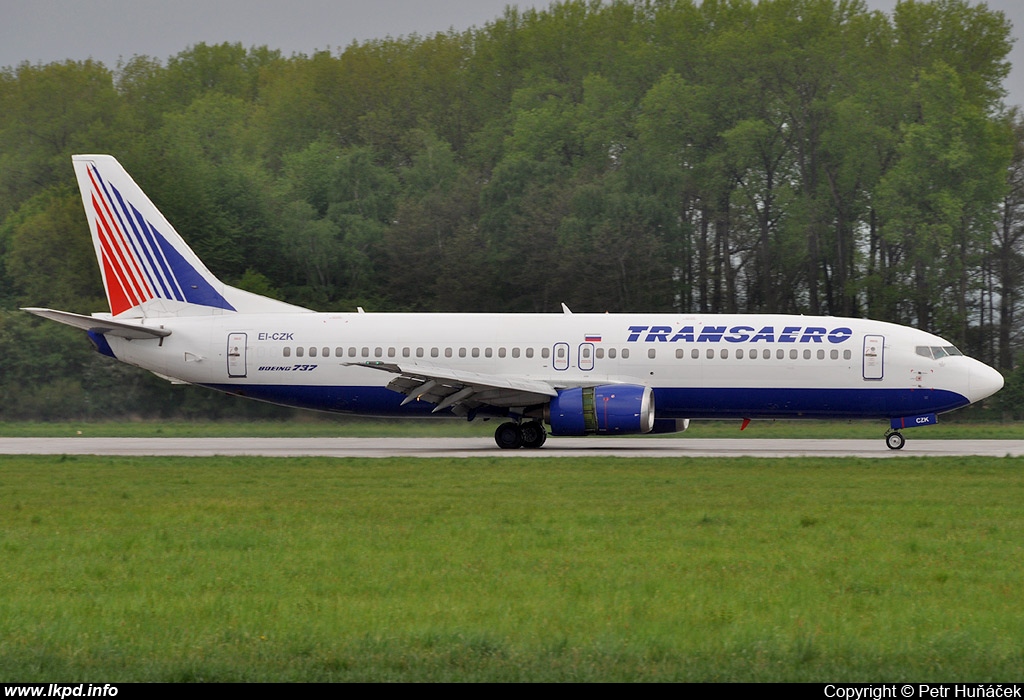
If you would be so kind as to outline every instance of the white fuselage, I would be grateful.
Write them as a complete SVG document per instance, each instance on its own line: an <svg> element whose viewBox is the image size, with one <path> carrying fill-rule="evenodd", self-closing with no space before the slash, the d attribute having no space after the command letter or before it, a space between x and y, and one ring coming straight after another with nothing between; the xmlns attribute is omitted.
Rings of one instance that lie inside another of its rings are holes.
<svg viewBox="0 0 1024 700"><path fill-rule="evenodd" d="M416 402L402 404L403 396L386 388L393 375L363 365L395 362L407 367L439 367L497 377L539 380L557 389L608 384L627 384L653 387L658 418L778 418L821 417L890 418L953 410L994 392L1003 382L998 373L975 359L931 348L956 350L938 336L894 324L860 319L774 315L615 314L369 314L359 313L233 314L169 318L146 322L172 330L168 338L137 340L109 337L110 349L118 359L182 381L276 403L330 411L376 415L413 415L434 409Z"/></svg>

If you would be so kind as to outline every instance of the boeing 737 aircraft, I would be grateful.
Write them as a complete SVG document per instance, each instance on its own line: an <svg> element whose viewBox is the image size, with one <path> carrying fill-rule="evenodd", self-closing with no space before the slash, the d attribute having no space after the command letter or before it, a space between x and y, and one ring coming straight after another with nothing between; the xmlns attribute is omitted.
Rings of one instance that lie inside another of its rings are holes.
<svg viewBox="0 0 1024 700"><path fill-rule="evenodd" d="M369 416L454 415L465 419L503 417L494 435L499 448L540 448L548 436L619 435L683 431L691 419L889 419L885 440L892 450L904 447L903 428L935 424L937 415L985 399L1003 386L999 372L964 355L943 338L915 329L864 319L776 315L630 314L574 314L566 307L556 314L410 314L318 313L222 284L206 267L118 162L110 155L78 155L73 160L111 312L87 316L41 308L24 310L86 331L99 352L171 380L287 406Z"/></svg>

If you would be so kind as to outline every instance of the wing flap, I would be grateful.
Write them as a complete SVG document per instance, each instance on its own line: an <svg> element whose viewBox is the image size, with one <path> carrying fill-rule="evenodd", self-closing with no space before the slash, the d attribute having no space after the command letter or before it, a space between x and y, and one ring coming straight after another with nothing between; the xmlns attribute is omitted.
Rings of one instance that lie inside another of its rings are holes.
<svg viewBox="0 0 1024 700"><path fill-rule="evenodd" d="M558 394L553 387L544 382L522 378L502 376L456 370L447 367L414 363L405 364L378 362L346 363L351 366L359 366L399 375L387 384L388 389L406 395L405 404L414 400L437 404L434 413L449 407L460 416L482 405L504 408L523 407L546 402Z"/></svg>

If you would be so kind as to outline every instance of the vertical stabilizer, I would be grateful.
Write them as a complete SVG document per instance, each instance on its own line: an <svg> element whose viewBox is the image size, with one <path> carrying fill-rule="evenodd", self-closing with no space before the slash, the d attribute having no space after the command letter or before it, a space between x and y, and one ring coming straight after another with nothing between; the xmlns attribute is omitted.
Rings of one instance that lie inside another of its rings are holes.
<svg viewBox="0 0 1024 700"><path fill-rule="evenodd" d="M73 162L111 312L115 317L205 315L236 312L278 312L307 310L236 289L223 283L212 274L115 158L108 155L74 155Z"/></svg>

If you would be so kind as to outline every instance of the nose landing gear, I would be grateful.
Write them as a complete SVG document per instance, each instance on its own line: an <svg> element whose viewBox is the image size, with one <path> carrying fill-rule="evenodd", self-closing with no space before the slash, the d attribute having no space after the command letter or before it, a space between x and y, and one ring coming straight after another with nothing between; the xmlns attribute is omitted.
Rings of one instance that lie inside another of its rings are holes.
<svg viewBox="0 0 1024 700"><path fill-rule="evenodd" d="M885 440L888 448L894 450L898 450L903 448L905 444L905 439L899 431L891 431L886 433Z"/></svg>

